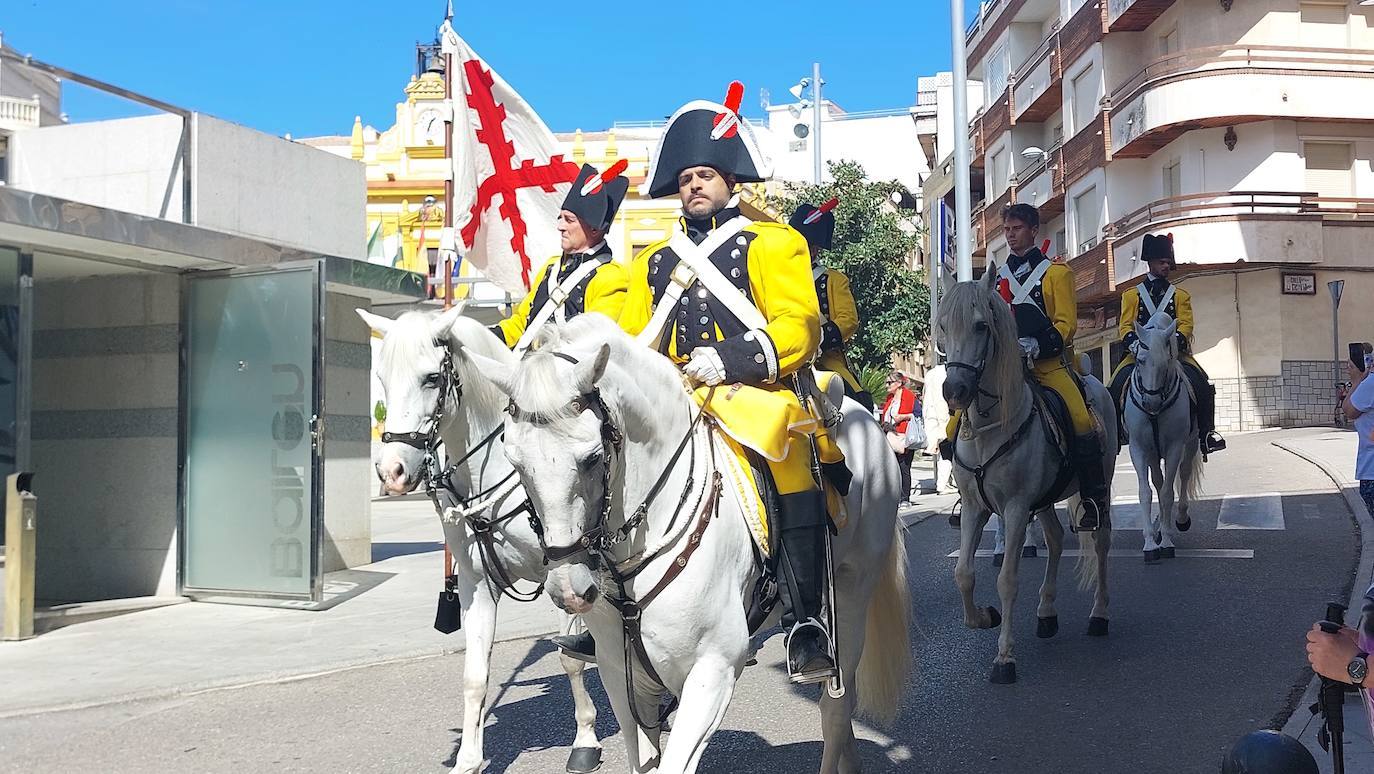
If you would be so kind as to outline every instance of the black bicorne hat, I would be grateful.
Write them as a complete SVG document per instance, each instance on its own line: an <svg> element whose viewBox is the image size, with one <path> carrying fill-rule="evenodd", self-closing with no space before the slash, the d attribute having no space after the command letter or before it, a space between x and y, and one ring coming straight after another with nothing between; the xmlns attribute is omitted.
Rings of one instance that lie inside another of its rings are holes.
<svg viewBox="0 0 1374 774"><path fill-rule="evenodd" d="M1147 263L1154 260L1167 260L1171 265L1175 263L1172 234L1164 235L1154 235L1148 234L1144 236L1142 245L1141 260Z"/></svg>
<svg viewBox="0 0 1374 774"><path fill-rule="evenodd" d="M789 220L789 225L804 235L809 244L822 249L832 248L835 223L835 217L832 212L839 203L838 198L832 198L818 207L805 203L800 204Z"/></svg>
<svg viewBox="0 0 1374 774"><path fill-rule="evenodd" d="M629 182L621 173L628 167L628 160L620 159L603 173L590 165L584 163L561 208L572 212L588 227L603 232L607 231L628 190Z"/></svg>
<svg viewBox="0 0 1374 774"><path fill-rule="evenodd" d="M647 195L652 198L668 196L678 191L677 175L683 170L695 166L709 166L742 182L761 182L771 177L771 165L761 151L751 128L738 112L744 86L737 81L731 84L724 104L701 100L691 102L681 108L670 118L653 156L647 180Z"/></svg>

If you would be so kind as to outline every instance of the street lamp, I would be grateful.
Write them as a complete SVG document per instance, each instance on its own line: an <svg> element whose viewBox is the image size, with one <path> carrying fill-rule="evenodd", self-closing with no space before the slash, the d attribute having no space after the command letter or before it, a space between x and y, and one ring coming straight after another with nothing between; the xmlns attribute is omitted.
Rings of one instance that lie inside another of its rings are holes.
<svg viewBox="0 0 1374 774"><path fill-rule="evenodd" d="M813 168L814 183L819 186L822 182L823 168L823 160L821 146L821 129L823 102L822 89L825 81L821 78L819 63L813 63L813 75L809 78L803 78L795 85L789 88L789 92L800 102L799 106L788 107L794 119L799 119L807 103L802 94L809 86L811 94L810 102L813 113L811 130L813 149ZM807 136L798 132L794 132L800 137Z"/></svg>
<svg viewBox="0 0 1374 774"><path fill-rule="evenodd" d="M1339 364L1341 360L1340 345L1339 310L1339 306L1343 290L1344 280L1334 280L1328 282L1328 287L1333 303L1333 361L1336 365L1336 378L1340 382L1340 375ZM1374 0L1365 0L1364 4L1374 5Z"/></svg>

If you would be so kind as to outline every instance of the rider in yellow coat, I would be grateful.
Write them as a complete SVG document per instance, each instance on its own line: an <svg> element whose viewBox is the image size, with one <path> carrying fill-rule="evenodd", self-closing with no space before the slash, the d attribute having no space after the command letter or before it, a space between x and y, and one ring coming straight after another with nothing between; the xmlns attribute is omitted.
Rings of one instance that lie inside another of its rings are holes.
<svg viewBox="0 0 1374 774"><path fill-rule="evenodd" d="M747 123L737 115L739 91L733 87L729 105L697 100L681 108L670 120L653 157L648 187L650 197L679 196L684 214L672 238L647 247L632 263L621 327L668 356L698 388L695 394L703 401L707 388L719 386L704 405L728 436L744 448L757 469L767 469L777 496L775 557L784 600L795 623L787 638L789 672L795 682L815 682L831 678L835 669L821 617L825 576L826 504L813 471L811 438L820 425L799 397L794 376L812 361L820 341L821 323L806 241L797 231L783 224L750 222L739 213L735 184L765 180L771 173Z"/></svg>
<svg viewBox="0 0 1374 774"><path fill-rule="evenodd" d="M997 291L1011 307L1016 321L1021 351L1034 362L1030 371L1038 383L1059 395L1066 404L1074 430L1073 462L1084 507L1077 526L1080 531L1096 530L1109 505L1103 465L1103 449L1095 420L1089 410L1083 393L1070 368L1074 358L1072 343L1077 324L1077 307L1074 274L1067 265L1051 262L1036 245L1040 222L1038 210L1029 204L1019 203L1009 206L1003 213L1004 231L1011 253L1008 263L998 271ZM960 416L951 419L948 437L953 438Z"/></svg>
<svg viewBox="0 0 1374 774"><path fill-rule="evenodd" d="M1157 311L1177 321L1178 350L1182 366L1191 386L1198 414L1200 449L1204 456L1226 448L1225 440L1215 430L1215 391L1207 374L1191 354L1194 325L1190 294L1184 289L1169 282L1169 275L1176 266L1171 236L1147 235L1142 242L1142 258L1147 264L1150 272L1137 287L1123 293L1119 323L1119 336L1128 353L1119 364L1111 379L1110 389L1117 406L1122 407L1126 388L1135 366L1138 341L1134 326L1145 327ZM1123 444L1126 440L1124 431L1120 436Z"/></svg>
<svg viewBox="0 0 1374 774"><path fill-rule="evenodd" d="M627 286L626 266L615 261L605 236L628 189L628 180L619 174L627 165L618 163L603 173L588 164L583 166L564 202L557 221L563 253L547 262L535 275L530 291L507 318L492 328L512 349L523 341L526 347L536 331L531 326L536 329L546 322L563 322L583 312L600 312L614 321L619 319Z"/></svg>
<svg viewBox="0 0 1374 774"><path fill-rule="evenodd" d="M821 343L815 365L819 369L836 373L843 381L846 394L872 412L874 407L872 396L865 391L853 372L845 353L845 345L858 331L860 320L848 278L841 272L824 266L819 259L819 251L831 249L835 224L833 210L838 204L838 199L832 199L818 207L803 202L789 220L789 224L805 236L810 251L816 290L822 319Z"/></svg>

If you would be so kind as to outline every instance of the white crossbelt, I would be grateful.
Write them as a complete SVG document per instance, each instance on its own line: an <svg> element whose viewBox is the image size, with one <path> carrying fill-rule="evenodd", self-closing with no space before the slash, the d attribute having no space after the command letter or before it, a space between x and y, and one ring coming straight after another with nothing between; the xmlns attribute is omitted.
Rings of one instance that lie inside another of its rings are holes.
<svg viewBox="0 0 1374 774"><path fill-rule="evenodd" d="M1158 305L1153 302L1147 289L1144 283L1137 286L1138 295L1148 314L1147 321L1152 318L1158 313L1160 309L1166 309L1172 301L1176 290L1175 286L1170 285Z"/></svg>
<svg viewBox="0 0 1374 774"><path fill-rule="evenodd" d="M998 273L1000 277L1008 281L1013 294L1011 304L1023 304L1031 301L1031 294L1041 281L1052 264L1050 260L1044 260L1034 268L1023 283L1017 280L1007 264L1003 264Z"/></svg>
<svg viewBox="0 0 1374 774"><path fill-rule="evenodd" d="M728 280L710 260L710 256L728 240L737 236L752 221L742 216L738 216L714 230L700 245L695 244L682 232L675 232L668 246L679 260L670 276L670 280L647 326L639 335L638 340L654 349L658 348L664 330L683 294L697 280L734 315L747 328L764 329L768 322L741 290Z"/></svg>
<svg viewBox="0 0 1374 774"><path fill-rule="evenodd" d="M611 261L611 255L605 253L604 257L590 259L580 265L561 283L557 281L558 264L550 265L546 283L548 298L535 316L527 321L525 329L513 350L517 355L526 351L533 342L536 335L549 318L554 315L558 323L566 322L564 304L579 284L601 266Z"/></svg>

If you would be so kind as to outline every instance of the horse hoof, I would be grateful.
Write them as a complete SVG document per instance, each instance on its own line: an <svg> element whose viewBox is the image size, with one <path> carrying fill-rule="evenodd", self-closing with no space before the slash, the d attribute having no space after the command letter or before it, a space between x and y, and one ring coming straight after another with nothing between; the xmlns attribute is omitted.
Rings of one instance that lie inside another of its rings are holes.
<svg viewBox="0 0 1374 774"><path fill-rule="evenodd" d="M573 749L567 762L566 771L572 774L585 774L596 771L600 767L602 760L602 750L598 748L579 747Z"/></svg>
<svg viewBox="0 0 1374 774"><path fill-rule="evenodd" d="M1037 547L1033 545L1029 546L1023 546L1021 554L1022 558L1037 558L1038 554Z"/></svg>
<svg viewBox="0 0 1374 774"><path fill-rule="evenodd" d="M1087 635L1094 637L1104 637L1108 635L1109 625L1108 619L1097 617L1090 617Z"/></svg>
<svg viewBox="0 0 1374 774"><path fill-rule="evenodd" d="M1175 525L1179 532L1185 532L1189 531L1191 524L1191 519L1183 521L1175 521Z"/></svg>
<svg viewBox="0 0 1374 774"><path fill-rule="evenodd" d="M1004 553L994 553L992 559L992 563L993 567L999 568L1003 566L1004 557Z"/></svg>
<svg viewBox="0 0 1374 774"><path fill-rule="evenodd" d="M950 527L957 529L961 528L961 514L951 513L947 520Z"/></svg>
<svg viewBox="0 0 1374 774"><path fill-rule="evenodd" d="M1058 633L1059 627L1059 623L1057 615L1056 616L1042 617L1038 618L1036 637L1044 639L1052 638Z"/></svg>
<svg viewBox="0 0 1374 774"><path fill-rule="evenodd" d="M1145 564L1153 564L1159 562L1161 557L1161 549L1154 549L1143 551L1144 559Z"/></svg>
<svg viewBox="0 0 1374 774"><path fill-rule="evenodd" d="M995 663L990 674L990 682L994 684L1005 685L1013 684L1017 681L1015 661L1005 663Z"/></svg>
<svg viewBox="0 0 1374 774"><path fill-rule="evenodd" d="M1002 618L998 610L994 607L989 606L986 610L990 620L990 622L987 628L996 628L1000 626L1002 622Z"/></svg>
<svg viewBox="0 0 1374 774"><path fill-rule="evenodd" d="M1171 546L1169 547L1161 547L1159 550L1161 558L1168 559L1172 559L1176 558L1176 551L1175 547Z"/></svg>

